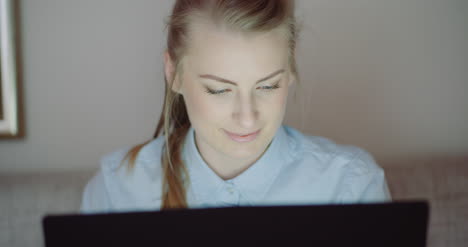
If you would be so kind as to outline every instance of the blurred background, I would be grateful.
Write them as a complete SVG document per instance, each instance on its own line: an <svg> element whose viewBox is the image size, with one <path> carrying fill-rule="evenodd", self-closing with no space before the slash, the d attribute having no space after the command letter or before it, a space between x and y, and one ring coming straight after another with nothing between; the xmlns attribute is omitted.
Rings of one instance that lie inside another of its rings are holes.
<svg viewBox="0 0 468 247"><path fill-rule="evenodd" d="M337 142L361 146L370 152L379 160L401 157L429 155L459 155L468 153L468 36L468 1L462 0L341 0L298 1L297 16L302 25L297 57L301 79L300 88L296 87L290 95L285 123L309 134L329 137ZM82 0L21 0L20 5L23 91L26 138L19 140L0 140L0 171L24 171L50 169L72 170L96 167L102 155L123 146L140 143L152 137L162 106L164 89L162 56L165 46L164 22L174 1Z"/></svg>
<svg viewBox="0 0 468 247"><path fill-rule="evenodd" d="M394 198L422 198L430 200L440 213L431 217L430 246L457 246L467 242L468 196L468 0L303 0L297 2L297 18L302 25L297 54L301 82L292 89L289 99L285 123L310 135L323 136L340 143L356 145L369 151L385 169ZM82 186L97 168L101 156L116 149L144 142L152 137L161 111L164 89L162 56L165 46L164 22L169 14L174 1L134 0L19 0L18 5L22 74L25 138L0 140L0 235L0 246L37 246L41 236L37 223L30 225L30 221L38 218L38 213L77 210ZM24 228L33 232L31 237L22 237Z"/></svg>

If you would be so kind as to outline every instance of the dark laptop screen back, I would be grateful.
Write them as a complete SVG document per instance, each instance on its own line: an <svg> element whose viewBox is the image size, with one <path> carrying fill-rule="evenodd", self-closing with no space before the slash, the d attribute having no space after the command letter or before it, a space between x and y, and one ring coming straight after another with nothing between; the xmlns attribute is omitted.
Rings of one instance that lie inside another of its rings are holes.
<svg viewBox="0 0 468 247"><path fill-rule="evenodd" d="M401 246L424 247L426 242L428 207L427 202L397 202L398 203L297 206L251 207L215 208L205 209L174 210L147 212L134 212L103 214L71 215L51 215L44 217L43 223L46 247L81 246L85 247L100 246L202 246L206 247L213 246L341 246Z"/></svg>

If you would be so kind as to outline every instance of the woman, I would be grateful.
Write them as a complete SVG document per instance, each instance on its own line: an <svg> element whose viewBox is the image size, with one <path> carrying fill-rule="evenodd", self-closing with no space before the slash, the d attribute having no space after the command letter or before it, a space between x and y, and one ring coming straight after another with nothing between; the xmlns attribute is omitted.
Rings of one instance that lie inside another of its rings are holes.
<svg viewBox="0 0 468 247"><path fill-rule="evenodd" d="M165 101L154 139L132 148L121 149L104 157L99 170L84 189L81 212L108 212L117 211L230 206L380 202L391 200L383 171L365 151L356 147L338 145L325 138L304 135L293 128L282 125L289 88L298 78L295 60L295 47L297 35L294 14L294 0L177 0L168 24L167 50L164 57L166 86Z"/></svg>

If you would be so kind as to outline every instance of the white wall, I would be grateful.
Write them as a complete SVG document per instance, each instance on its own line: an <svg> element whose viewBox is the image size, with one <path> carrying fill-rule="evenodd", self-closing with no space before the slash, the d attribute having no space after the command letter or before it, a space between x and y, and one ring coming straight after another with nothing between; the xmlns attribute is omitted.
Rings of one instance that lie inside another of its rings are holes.
<svg viewBox="0 0 468 247"><path fill-rule="evenodd" d="M315 0L301 1L305 24L301 49L305 54L299 58L304 88L300 102L305 103L304 115L294 111L289 114L287 122L294 123L307 132L327 136L341 142L357 144L364 147L380 159L407 156L423 156L454 155L468 152L468 41L468 0L395 0L391 1L377 0Z"/></svg>
<svg viewBox="0 0 468 247"><path fill-rule="evenodd" d="M298 15L304 24L299 45L298 60L301 77L301 88L291 95L285 123L310 134L328 137L342 143L358 145L370 151L378 160L406 156L468 154L468 98L464 97L468 90L468 30L468 1L460 0L303 0L298 3ZM21 19L26 137L21 140L0 140L0 172L54 169L74 169L96 167L102 155L117 148L145 141L152 136L160 113L163 95L162 54L164 46L163 18L168 15L173 1L133 0L21 0Z"/></svg>

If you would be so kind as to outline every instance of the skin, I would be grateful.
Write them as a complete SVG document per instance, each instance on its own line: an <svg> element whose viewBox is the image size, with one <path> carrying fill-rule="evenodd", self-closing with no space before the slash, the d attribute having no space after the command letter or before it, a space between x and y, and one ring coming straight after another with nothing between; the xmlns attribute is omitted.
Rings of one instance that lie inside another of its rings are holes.
<svg viewBox="0 0 468 247"><path fill-rule="evenodd" d="M296 80L290 71L288 61L288 47L283 28L261 33L249 34L230 30L213 24L207 21L194 21L190 28L189 46L187 52L182 60L183 74L174 72L174 65L166 50L165 55L165 72L170 84L173 74L175 77L171 87L173 91L183 95L190 121L195 131L195 140L197 148L207 165L219 176L225 180L233 178L240 174L256 162L266 150L274 137L284 118L289 87ZM241 143L233 141L224 131L240 134L246 134L261 130L254 141ZM221 78L235 83L236 85L220 82ZM207 88L212 91L216 91L220 94L208 94ZM272 77L259 83L257 81L272 75Z"/></svg>

